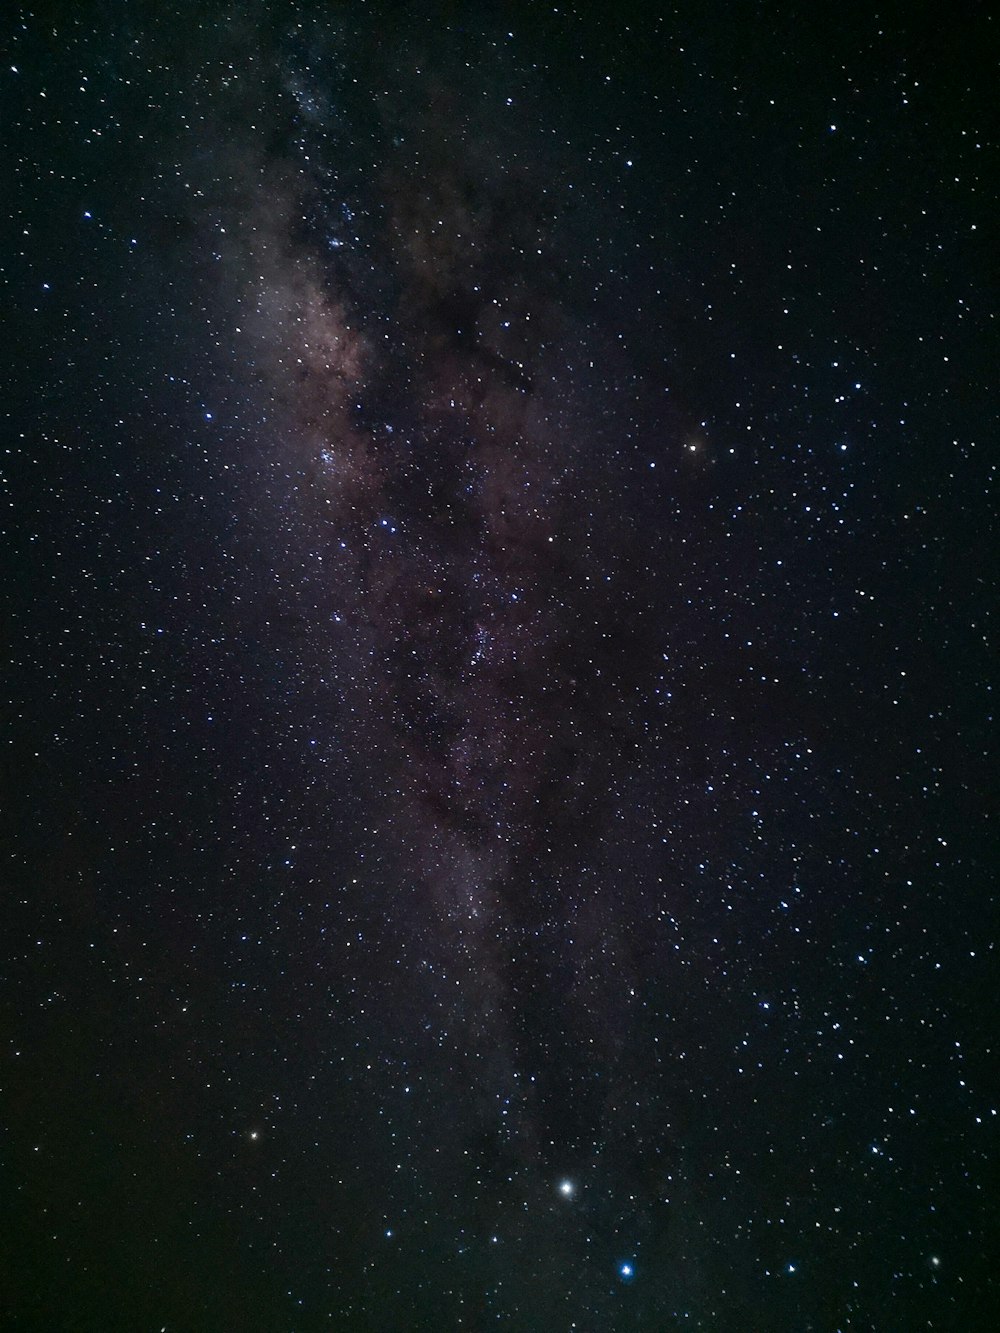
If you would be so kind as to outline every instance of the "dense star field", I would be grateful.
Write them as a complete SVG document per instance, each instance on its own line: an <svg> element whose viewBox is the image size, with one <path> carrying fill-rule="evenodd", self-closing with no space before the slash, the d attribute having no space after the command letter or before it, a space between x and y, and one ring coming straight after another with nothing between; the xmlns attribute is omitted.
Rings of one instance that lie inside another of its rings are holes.
<svg viewBox="0 0 1000 1333"><path fill-rule="evenodd" d="M0 926L0 1330L185 1333L436 1330L988 1330L998 1325L996 990L990 617L996 594L995 27L985 7L925 21L915 6L872 11L471 4L136 3L13 5L2 21L5 625L3 891Z"/></svg>

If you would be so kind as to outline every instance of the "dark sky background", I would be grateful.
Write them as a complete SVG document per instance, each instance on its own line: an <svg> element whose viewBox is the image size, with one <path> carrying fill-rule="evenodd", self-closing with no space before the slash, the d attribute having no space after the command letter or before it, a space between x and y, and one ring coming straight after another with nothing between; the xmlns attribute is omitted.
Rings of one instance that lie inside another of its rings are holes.
<svg viewBox="0 0 1000 1333"><path fill-rule="evenodd" d="M997 45L988 7L681 6L236 4L12 4L4 16L1 79L5 623L3 880L0 904L0 1330L308 1333L312 1330L983 1330L998 1327L995 844L989 618L995 602Z"/></svg>

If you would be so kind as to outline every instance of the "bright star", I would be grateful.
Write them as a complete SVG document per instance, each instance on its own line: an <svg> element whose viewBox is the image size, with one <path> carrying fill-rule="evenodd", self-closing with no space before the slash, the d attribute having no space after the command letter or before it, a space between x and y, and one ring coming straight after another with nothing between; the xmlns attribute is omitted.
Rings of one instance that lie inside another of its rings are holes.
<svg viewBox="0 0 1000 1333"><path fill-rule="evenodd" d="M565 1179L558 1184L559 1192L565 1197L572 1197L575 1192L575 1187L572 1181Z"/></svg>

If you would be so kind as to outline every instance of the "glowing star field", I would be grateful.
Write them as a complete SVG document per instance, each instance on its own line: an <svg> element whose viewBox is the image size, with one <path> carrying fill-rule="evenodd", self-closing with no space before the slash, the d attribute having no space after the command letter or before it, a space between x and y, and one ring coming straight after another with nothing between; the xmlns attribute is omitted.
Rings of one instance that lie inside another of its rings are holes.
<svg viewBox="0 0 1000 1333"><path fill-rule="evenodd" d="M7 20L3 125L8 335L3 596L8 634L0 1100L0 1329L63 1331L622 1330L988 1329L995 1326L995 1150L989 613L995 592L990 444L997 429L986 232L996 204L988 16L814 15L507 5L112 3L15 9Z"/></svg>

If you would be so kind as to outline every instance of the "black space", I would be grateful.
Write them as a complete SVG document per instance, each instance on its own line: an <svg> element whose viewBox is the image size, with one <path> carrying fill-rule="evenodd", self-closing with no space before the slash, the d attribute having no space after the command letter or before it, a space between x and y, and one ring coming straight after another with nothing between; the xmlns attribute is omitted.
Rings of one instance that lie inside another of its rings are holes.
<svg viewBox="0 0 1000 1333"><path fill-rule="evenodd" d="M996 596L996 26L986 6L930 7L203 3L13 4L0 20L2 191L5 711L0 993L0 1329L47 1333L450 1330L972 1331L998 1327L995 820L990 619Z"/></svg>

